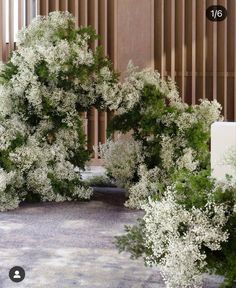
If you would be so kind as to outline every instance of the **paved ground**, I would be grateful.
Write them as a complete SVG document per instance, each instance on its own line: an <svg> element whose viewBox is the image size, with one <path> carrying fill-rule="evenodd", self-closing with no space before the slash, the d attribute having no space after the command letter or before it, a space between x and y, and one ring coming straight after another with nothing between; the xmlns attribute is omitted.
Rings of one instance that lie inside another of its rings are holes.
<svg viewBox="0 0 236 288"><path fill-rule="evenodd" d="M83 288L150 288L155 287L161 288L165 287L157 269L145 268L141 260L137 261L130 260L126 253L118 254L113 242L113 236L123 234L124 224L133 223L141 212L126 209L122 205L124 200L122 195L116 195L108 193L104 196L100 193L95 195L94 200L90 202L74 203L50 203L24 205L18 209L0 214L0 288L7 288L17 287L24 288L68 288L72 287ZM26 272L26 279L20 283L13 283L8 277L9 269L14 266L22 266ZM218 287L217 278L212 278L207 280L204 287L213 288Z"/></svg>

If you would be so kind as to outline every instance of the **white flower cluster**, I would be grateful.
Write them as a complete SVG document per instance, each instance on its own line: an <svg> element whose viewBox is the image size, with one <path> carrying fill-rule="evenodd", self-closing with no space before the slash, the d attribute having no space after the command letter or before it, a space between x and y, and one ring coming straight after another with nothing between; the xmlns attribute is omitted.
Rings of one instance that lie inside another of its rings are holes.
<svg viewBox="0 0 236 288"><path fill-rule="evenodd" d="M174 151L175 146L171 137L166 135L162 135L161 138L160 145L161 143L161 157L163 164L163 166L167 171L171 169L173 166L175 154L175 149Z"/></svg>
<svg viewBox="0 0 236 288"><path fill-rule="evenodd" d="M151 70L153 69L144 69L139 72L138 67L135 67L131 61L128 64L127 69L125 73L125 76L122 82L114 83L112 85L108 85L106 81L100 88L103 98L107 106L108 106L113 110L117 110L121 114L128 111L134 107L140 100L141 95L143 89L145 85L152 85L156 86L159 90L164 91L164 90L169 92L169 88L164 81L160 80L160 74L156 71ZM106 80L109 80L110 75L106 71Z"/></svg>
<svg viewBox="0 0 236 288"><path fill-rule="evenodd" d="M106 144L99 144L99 152L102 159L104 159L104 164L109 176L115 179L118 186L126 188L129 188L132 182L134 175L137 170L137 166L141 163L143 159L141 143L136 141L131 138L130 140L121 139L115 140L117 141L108 140Z"/></svg>
<svg viewBox="0 0 236 288"><path fill-rule="evenodd" d="M171 134L169 135L163 134L158 137L160 137L161 151L160 156L162 160L163 166L167 171L172 171L170 170L177 167L181 169L184 168L190 171L193 171L197 169L199 165L199 161L197 159L199 158L201 151L197 151L190 147L188 142L186 138L186 133L188 133L188 130L193 129L201 125L202 132L209 133L211 124L217 121L222 120L221 114L221 105L216 101L210 101L206 99L201 101L200 105L194 105L190 108L186 103L178 107L177 113L171 113L165 114L161 120L164 125L171 128L174 124L178 128L175 135ZM175 100L174 104L179 101ZM171 98L176 99L178 98Z"/></svg>
<svg viewBox="0 0 236 288"><path fill-rule="evenodd" d="M179 137L172 137L168 135L163 135L162 134L160 143L161 145L161 151L160 156L162 160L163 166L164 169L168 172L169 172L175 168L182 169L184 168L190 171L195 171L199 165L199 161L197 159L196 161L197 156L197 152L188 146L187 142L183 138ZM179 156L176 152L177 148L178 149L182 152Z"/></svg>
<svg viewBox="0 0 236 288"><path fill-rule="evenodd" d="M109 67L107 59L103 59L103 67L98 69L94 67L96 54L90 49L88 41L90 37L88 32L82 32L75 30L75 20L69 12L51 12L48 17L38 17L26 28L18 33L17 50L13 51L11 58L6 64L0 64L1 75L6 75L7 78L1 77L0 94L0 156L1 182L12 184L2 185L1 195L16 195L18 184L11 183L11 171L17 175L28 192L39 194L42 200L53 200L60 201L75 198L89 198L93 191L82 186L80 174L75 172L73 159L78 159L84 148L84 139L82 135L82 122L79 116L78 107L85 109L91 106L102 97L103 89L100 87L113 85L114 76ZM5 205L6 200L1 196L0 209L11 208L9 204ZM12 207L16 207L21 197L12 198ZM69 191L55 192L59 186ZM2 179L9 179L8 183Z"/></svg>
<svg viewBox="0 0 236 288"><path fill-rule="evenodd" d="M221 116L221 112L222 108L221 104L216 100L210 101L206 99L202 100L199 101L201 101L200 105L194 105L194 113L197 119L204 122L205 123L204 127L206 131L209 131L212 123L213 123L218 120L219 121L223 121L223 116Z"/></svg>
<svg viewBox="0 0 236 288"><path fill-rule="evenodd" d="M23 46L19 46L17 51L13 52L11 63L18 67L18 72L11 80L11 89L10 94L13 96L7 98L12 99L16 95L22 99L25 95L30 105L36 110L37 114L43 113L44 103L46 101L60 112L75 111L75 102L79 102L84 107L93 104L98 96L92 88L91 80L95 82L94 78L87 80L89 89L88 91L83 89L83 84L79 78L74 75L71 80L65 73L59 77L60 73L67 72L69 68L69 64L78 68L82 65L91 66L94 60L93 53L89 48L87 43L81 36L77 35L77 39L71 42L67 40L58 40L54 43L52 38L47 38L51 33L55 34L55 30L60 28L55 26L54 30L49 30L52 21L53 23L53 28L56 21L54 18L58 19L57 14L62 15L58 12L52 12L48 18L40 18L27 28L27 32L23 31L19 32L20 37L23 33L22 42ZM45 85L40 81L40 77L35 72L35 66L39 69L42 63L45 63L47 68L42 69L48 69L48 75L50 82L50 86ZM40 41L31 40L31 46L26 47L25 41L38 29L40 25L47 28L42 35L39 33ZM61 81L69 81L73 84L69 92L57 87ZM48 28L50 33L46 34ZM83 91L87 92L85 95Z"/></svg>
<svg viewBox="0 0 236 288"><path fill-rule="evenodd" d="M150 199L148 204L142 206L146 213L144 217L145 229L145 245L152 250L152 256L146 258L146 262L150 265L158 263L168 288L173 288L177 287L181 288L188 287L201 287L202 282L201 270L206 264L205 260L206 256L202 251L203 246L213 250L221 250L221 243L227 241L228 234L222 229L227 221L224 206L209 202L204 209L193 208L189 211L176 202L175 193L174 189L168 188L165 195L161 201L153 201Z"/></svg>
<svg viewBox="0 0 236 288"><path fill-rule="evenodd" d="M170 80L166 81L162 80L158 72L146 69L140 71L130 62L128 66L126 74L122 83L117 84L113 94L111 90L103 91L103 94L107 103L121 114L130 110L138 103L142 102L141 98L145 84L154 86L167 101L170 109L163 113L160 119L155 120L161 123L164 129L156 135L149 135L148 141L152 142L155 139L160 145L160 162L155 165L160 168L158 177L159 183L168 184L168 177L175 169L185 169L192 172L196 171L201 165L199 158L204 157L201 149L194 149L195 143L192 145L191 141L197 141L191 139L188 135L196 130L201 129L202 133L209 134L209 130L212 123L216 121L222 120L220 115L221 111L221 106L216 100L210 101L206 99L201 101L200 105L189 105L183 102L179 96L178 91L174 82ZM143 172L145 176L140 176L140 183L135 184L129 191L130 200L125 204L131 208L140 207L140 203L148 196L148 189L144 188L144 182L147 181L147 186L150 180L145 179L147 173ZM129 154L124 156L125 162L129 162L128 158ZM108 158L106 163L116 162ZM149 111L144 110L145 117ZM110 165L117 166L114 164L106 164L107 168ZM155 179L153 185L158 185ZM116 160L118 164L122 160ZM145 109L152 109L152 107L148 107ZM115 152L118 156L119 152L115 151ZM140 112L142 114L142 107ZM205 142L203 145L207 145Z"/></svg>
<svg viewBox="0 0 236 288"><path fill-rule="evenodd" d="M132 209L136 209L134 208L140 209L148 197L157 193L157 189L158 185L157 178L159 181L159 178L161 173L159 169L157 167L153 169L148 170L145 165L140 165L139 168L139 174L140 180L129 189L129 199L125 202L125 206L130 208Z"/></svg>
<svg viewBox="0 0 236 288"><path fill-rule="evenodd" d="M11 89L8 87L1 85L0 86L0 93L1 97L0 110L0 119L6 117L6 116L11 114L12 113L12 109L13 105L12 100L10 94L11 96Z"/></svg>
<svg viewBox="0 0 236 288"><path fill-rule="evenodd" d="M0 124L0 151L3 150L7 150L11 144L13 140L20 136L21 137L26 137L28 133L27 130L28 127L27 126L25 122L21 121L20 117L17 116L19 115L13 114L12 113L11 118L7 119Z"/></svg>
<svg viewBox="0 0 236 288"><path fill-rule="evenodd" d="M7 172L0 168L0 203L1 203L0 207L0 211L3 211L16 208L19 204L20 202L20 198L18 194L14 191L14 187L16 187L19 189L23 186L23 181L22 177L15 172L11 172L7 173Z"/></svg>
<svg viewBox="0 0 236 288"><path fill-rule="evenodd" d="M22 29L17 36L17 43L19 46L30 47L39 44L40 46L42 39L45 43L48 42L52 42L58 40L58 35L55 34L55 31L58 31L68 29L72 25L74 25L74 19L72 15L68 12L64 12L62 18L62 13L58 12L53 12L49 14L49 17L38 16L32 20L31 25Z"/></svg>
<svg viewBox="0 0 236 288"><path fill-rule="evenodd" d="M199 164L199 162L200 161L196 160L195 161L196 157L197 152L190 148L185 148L183 151L183 156L179 158L176 162L178 167L181 169L185 168L186 169L193 172L194 171L196 170Z"/></svg>

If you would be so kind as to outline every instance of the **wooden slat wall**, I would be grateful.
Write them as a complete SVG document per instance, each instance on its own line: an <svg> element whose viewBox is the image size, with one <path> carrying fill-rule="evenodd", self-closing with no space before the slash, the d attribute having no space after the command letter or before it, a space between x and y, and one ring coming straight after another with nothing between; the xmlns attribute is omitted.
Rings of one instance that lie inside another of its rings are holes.
<svg viewBox="0 0 236 288"><path fill-rule="evenodd" d="M231 121L236 121L236 17L236 0L155 0L155 9L154 13L155 21L155 66L160 72L163 77L170 76L176 81L183 99L189 103L197 103L200 98L216 99L223 105L223 112L226 120ZM228 17L223 22L211 22L206 17L206 8L212 5L222 5L228 9Z"/></svg>
<svg viewBox="0 0 236 288"><path fill-rule="evenodd" d="M138 0L134 1L128 0L18 0L18 20L13 19L14 0L0 0L0 60L5 61L14 46L14 25L13 21L18 21L19 30L24 24L29 24L35 14L34 8L36 4L37 14L45 15L54 10L70 11L76 17L76 24L85 26L89 25L93 26L101 37L91 48L95 49L98 44L104 46L104 55L109 55L114 64L115 69L119 69L122 55L119 43L124 43L134 46L136 38L129 42L125 40L119 25L124 20L119 13L128 7L131 16L134 7L137 14L139 5L150 4L154 3L153 11L148 12L154 19L153 44L154 42L153 57L155 68L160 72L162 77L171 76L177 83L182 99L189 103L198 103L199 98L217 99L222 105L226 120L236 120L236 0ZM90 150L100 142L104 143L106 139L106 127L111 115L106 112L100 112L95 109L83 114L88 145ZM216 4L226 6L229 15L225 21L214 23L206 19L205 12L208 6ZM125 48L125 57L133 59L134 63L145 56ZM9 5L9 15L5 15L5 5ZM97 150L93 155L95 160L99 162ZM9 36L5 32L7 23L9 27ZM124 23L129 24L129 19ZM10 43L5 43L8 38ZM25 12L27 16L24 22ZM142 30L139 35L142 36Z"/></svg>

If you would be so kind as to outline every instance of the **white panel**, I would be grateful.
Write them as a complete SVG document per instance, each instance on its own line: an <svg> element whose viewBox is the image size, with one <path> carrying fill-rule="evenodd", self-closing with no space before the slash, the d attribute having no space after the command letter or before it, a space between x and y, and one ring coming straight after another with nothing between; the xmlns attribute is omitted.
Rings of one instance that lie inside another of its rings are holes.
<svg viewBox="0 0 236 288"><path fill-rule="evenodd" d="M217 180L221 180L225 179L226 174L230 175L236 178L235 171L232 166L226 163L226 159L231 152L236 150L236 122L217 122L211 125L211 160L212 176L216 178Z"/></svg>

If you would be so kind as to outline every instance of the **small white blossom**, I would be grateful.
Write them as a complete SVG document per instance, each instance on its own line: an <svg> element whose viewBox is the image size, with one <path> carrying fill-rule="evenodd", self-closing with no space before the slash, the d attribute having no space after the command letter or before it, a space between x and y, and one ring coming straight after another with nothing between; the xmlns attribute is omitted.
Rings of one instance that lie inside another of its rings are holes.
<svg viewBox="0 0 236 288"><path fill-rule="evenodd" d="M183 151L183 156L180 157L176 162L177 165L180 169L184 168L190 171L195 171L197 168L199 164L199 161L194 159L196 158L196 155L195 151L192 150L194 149L189 148L185 148Z"/></svg>
<svg viewBox="0 0 236 288"><path fill-rule="evenodd" d="M143 159L141 143L137 142L133 139L127 140L120 139L113 142L112 140L108 140L105 144L99 144L99 152L102 159L104 159L104 165L107 170L108 174L114 178L119 186L127 188L129 187L131 183L138 165L142 162Z"/></svg>
<svg viewBox="0 0 236 288"><path fill-rule="evenodd" d="M146 202L149 196L154 195L157 193L157 180L158 180L161 173L159 169L157 167L153 169L148 170L145 165L141 165L140 164L138 173L140 177L140 178L139 182L130 187L129 192L129 199L125 202L125 206L130 208L133 209L137 208L140 209L142 205Z"/></svg>
<svg viewBox="0 0 236 288"><path fill-rule="evenodd" d="M203 209L192 208L191 210L187 210L182 206L176 202L174 189L169 188L166 192L164 198L160 201L155 201L149 200L149 203L143 206L146 213L144 217L145 227L145 245L152 250L152 256L146 258L146 262L150 265L159 263L165 281L168 287L172 288L176 287L181 288L186 287L202 287L202 281L201 270L206 264L205 260L206 256L201 249L203 245L213 251L221 249L221 243L227 241L228 233L222 230L228 218L225 215L225 209L223 206L210 203Z"/></svg>

